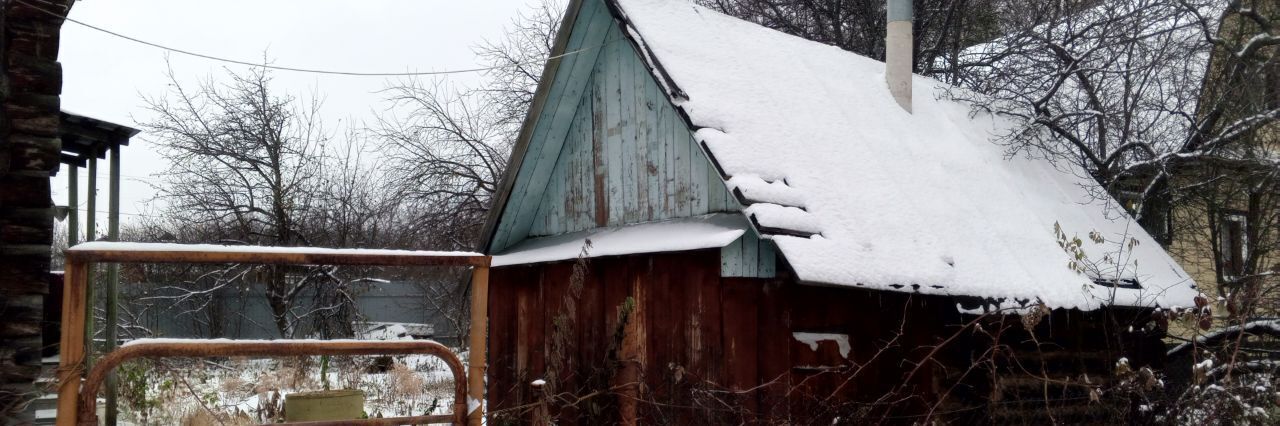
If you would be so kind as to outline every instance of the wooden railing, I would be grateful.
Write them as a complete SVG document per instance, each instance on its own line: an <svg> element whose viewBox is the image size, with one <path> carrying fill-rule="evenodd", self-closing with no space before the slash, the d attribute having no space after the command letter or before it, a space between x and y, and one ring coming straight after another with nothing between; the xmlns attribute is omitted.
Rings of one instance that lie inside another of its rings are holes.
<svg viewBox="0 0 1280 426"><path fill-rule="evenodd" d="M428 416L341 422L374 424L427 423L439 421L480 425L484 415L485 338L487 327L487 297L489 257L478 253L276 247L192 245L95 242L70 247L66 252L65 282L62 314L57 425L96 424L96 391L112 369L125 360L138 357L194 356L348 355L426 353L438 356L445 360L454 374L456 391L454 411L450 416ZM428 266L473 266L469 363L464 379L460 361L446 348L434 342L324 341L274 341L270 342L198 341L190 342L168 341L139 342L108 353L92 370L85 381L85 317L88 313L87 292L90 265L96 263L229 263L301 265ZM309 426L326 423L309 422Z"/></svg>

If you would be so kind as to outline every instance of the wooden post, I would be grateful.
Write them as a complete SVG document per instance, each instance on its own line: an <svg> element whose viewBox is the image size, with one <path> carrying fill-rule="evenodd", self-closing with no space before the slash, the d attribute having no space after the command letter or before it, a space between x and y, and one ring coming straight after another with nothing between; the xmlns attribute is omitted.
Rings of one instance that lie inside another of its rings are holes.
<svg viewBox="0 0 1280 426"><path fill-rule="evenodd" d="M88 186L86 195L87 199L86 231L85 242L91 242L96 240L97 177L98 168L97 163L97 149L92 147L89 151L88 168ZM91 367L93 352L93 338L95 327L94 323L95 317L94 313L95 297L93 285L93 266L88 266L85 281L85 308L88 312L83 317L85 331L84 335L86 351L84 358L85 368Z"/></svg>
<svg viewBox="0 0 1280 426"><path fill-rule="evenodd" d="M78 212L79 208L78 199L78 194L79 190L78 179L79 167L75 165L68 165L68 241L68 247L78 244L79 240L79 217Z"/></svg>
<svg viewBox="0 0 1280 426"><path fill-rule="evenodd" d="M59 383L56 424L60 426L72 426L77 424L79 389L84 371L85 345L85 329L86 295L88 268L86 263L68 258L66 262L63 294L62 331L60 343L60 364L58 372Z"/></svg>
<svg viewBox="0 0 1280 426"><path fill-rule="evenodd" d="M551 424L547 400L548 396L545 387L545 382L541 380L536 380L530 384L537 402L533 413L532 424L535 426L550 426Z"/></svg>
<svg viewBox="0 0 1280 426"><path fill-rule="evenodd" d="M468 413L468 425L479 426L484 419L484 406L486 359L487 316L488 298L488 285L489 267L486 261L485 265L475 267L473 271L471 294L471 314L469 344L468 371L468 385L469 399L468 404L478 404L476 408Z"/></svg>
<svg viewBox="0 0 1280 426"><path fill-rule="evenodd" d="M117 346L119 263L109 263L107 267L106 284L105 289L106 300L104 324L105 349L103 353L111 353ZM110 150L109 173L108 241L119 241L120 179L120 147L121 141L113 141ZM118 413L117 375L113 372L107 376L105 392L105 426L116 426Z"/></svg>

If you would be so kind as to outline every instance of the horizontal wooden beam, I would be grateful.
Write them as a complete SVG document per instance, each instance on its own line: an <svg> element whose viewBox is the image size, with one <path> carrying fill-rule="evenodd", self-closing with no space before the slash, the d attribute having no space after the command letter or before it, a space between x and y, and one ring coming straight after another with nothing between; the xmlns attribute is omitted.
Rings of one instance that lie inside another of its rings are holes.
<svg viewBox="0 0 1280 426"><path fill-rule="evenodd" d="M87 158L79 155L74 155L70 154L63 152L65 153L60 153L60 162L67 165L72 166L84 168L87 164Z"/></svg>
<svg viewBox="0 0 1280 426"><path fill-rule="evenodd" d="M67 259L82 262L155 263L242 263L265 264L317 265L411 266L490 266L490 257L479 253L395 250L246 246L229 246L190 244L92 242L78 245L67 249L65 253Z"/></svg>

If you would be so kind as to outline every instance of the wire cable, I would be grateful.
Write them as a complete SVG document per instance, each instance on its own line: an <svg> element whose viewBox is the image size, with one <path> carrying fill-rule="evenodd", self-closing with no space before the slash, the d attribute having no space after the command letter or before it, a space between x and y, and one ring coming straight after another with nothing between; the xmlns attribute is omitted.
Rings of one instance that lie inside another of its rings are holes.
<svg viewBox="0 0 1280 426"><path fill-rule="evenodd" d="M505 65L441 71L409 72L363 72L326 70L281 66L224 58L171 47L135 38L58 14L22 0L13 1L34 8L43 13L122 39L167 51L215 61L274 70L330 75L370 77L400 77L446 75L489 71L517 65L543 63L600 48L608 44L608 42L599 45L582 48L539 60ZM39 0L35 1L51 6L55 5Z"/></svg>

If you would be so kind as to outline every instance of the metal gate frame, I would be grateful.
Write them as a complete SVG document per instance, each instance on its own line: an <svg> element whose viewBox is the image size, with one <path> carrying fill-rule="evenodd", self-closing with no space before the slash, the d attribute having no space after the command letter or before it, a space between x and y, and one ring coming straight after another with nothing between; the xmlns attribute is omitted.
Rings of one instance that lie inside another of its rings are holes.
<svg viewBox="0 0 1280 426"><path fill-rule="evenodd" d="M441 358L448 366L454 378L455 400L452 414L440 415L384 418L336 422L332 424L366 424L389 425L440 423L462 424L466 422L467 404L467 383L463 365L452 351L438 342L421 340L417 341L371 341L349 340L307 341L285 340L263 341L208 340L196 339L168 339L164 340L143 340L128 344L108 354L95 364L85 380L81 389L78 416L80 425L97 425L96 400L97 392L109 373L125 361L137 358L243 356L249 357L327 355L393 355L426 354ZM315 426L331 422L305 422L304 424Z"/></svg>
<svg viewBox="0 0 1280 426"><path fill-rule="evenodd" d="M61 330L57 426L96 424L96 392L111 370L127 359L142 357L307 355L358 355L427 353L444 359L454 375L456 393L453 413L448 415L344 421L340 424L387 424L445 422L479 425L484 417L483 399L486 352L488 277L491 257L477 253L386 250L344 250L288 247L232 246L100 242L91 242L71 247L65 251L65 277ZM85 379L85 318L88 312L87 290L90 265L95 263L189 263L210 264L231 263L295 265L430 266L472 266L471 323L469 361L464 381L461 363L453 353L439 343L426 341L269 341L162 341L140 342L122 347L107 354ZM317 426L332 423L308 422L303 424Z"/></svg>

